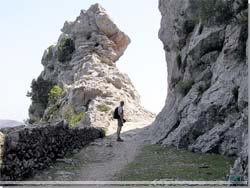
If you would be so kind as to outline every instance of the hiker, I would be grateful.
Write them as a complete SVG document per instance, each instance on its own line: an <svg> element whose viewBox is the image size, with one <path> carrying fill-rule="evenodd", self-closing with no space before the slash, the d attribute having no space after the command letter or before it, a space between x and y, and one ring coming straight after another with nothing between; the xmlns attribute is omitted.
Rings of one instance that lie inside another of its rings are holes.
<svg viewBox="0 0 250 188"><path fill-rule="evenodd" d="M123 142L121 141L123 141L120 137L120 133L124 122L125 124L126 120L124 118L124 111L123 107L124 105L124 101L122 101L121 100L120 105L118 108L117 106L114 112L114 119L117 119L118 124L117 131L117 141Z"/></svg>

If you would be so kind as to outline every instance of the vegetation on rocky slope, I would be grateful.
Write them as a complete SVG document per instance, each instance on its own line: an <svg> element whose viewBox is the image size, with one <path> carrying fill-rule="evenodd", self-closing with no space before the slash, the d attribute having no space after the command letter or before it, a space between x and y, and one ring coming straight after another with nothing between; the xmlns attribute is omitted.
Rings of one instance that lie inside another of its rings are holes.
<svg viewBox="0 0 250 188"><path fill-rule="evenodd" d="M84 115L84 112L78 112L80 113L75 112L75 111L71 105L68 109L68 110L65 115L65 119L70 126L74 126L83 119Z"/></svg>
<svg viewBox="0 0 250 188"><path fill-rule="evenodd" d="M29 122L29 123L33 123L37 121L42 118L44 111L47 107L49 98L49 92L51 89L53 85L52 81L44 80L40 75L37 80L33 79L31 85L31 92L29 92L28 91L27 96L31 98L32 104L29 109L29 113L31 116Z"/></svg>
<svg viewBox="0 0 250 188"><path fill-rule="evenodd" d="M61 62L70 61L72 56L72 52L73 53L75 49L74 45L74 41L69 37L66 36L62 38L60 43L58 47L58 60Z"/></svg>
<svg viewBox="0 0 250 188"><path fill-rule="evenodd" d="M63 89L57 85L54 85L49 92L48 97L49 95L49 100L51 101L55 101L59 98L63 91Z"/></svg>

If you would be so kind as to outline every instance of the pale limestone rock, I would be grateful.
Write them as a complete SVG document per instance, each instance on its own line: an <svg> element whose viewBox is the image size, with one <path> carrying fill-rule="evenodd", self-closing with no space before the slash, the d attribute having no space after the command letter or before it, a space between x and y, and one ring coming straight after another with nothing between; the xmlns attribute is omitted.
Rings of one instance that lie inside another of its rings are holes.
<svg viewBox="0 0 250 188"><path fill-rule="evenodd" d="M229 3L233 2L233 6L225 11L221 17L228 13L233 14L230 18L222 20L222 23L218 24L214 22L206 22L199 18L202 1L194 0L159 0L159 8L162 14L161 27L159 33L159 37L163 43L166 54L166 58L168 71L168 94L165 106L158 115L152 127L152 137L153 143L159 143L167 145L173 145L179 148L185 148L195 152L211 152L218 153L230 156L239 157L236 161L233 172L239 175L247 176L247 155L246 151L247 137L243 136L247 133L248 117L248 113L247 76L248 72L246 52L248 35L247 30L247 23L238 17L247 11L247 0L231 1L223 1ZM209 15L208 19L212 19L213 15Z"/></svg>
<svg viewBox="0 0 250 188"><path fill-rule="evenodd" d="M154 118L153 114L147 111L141 106L139 95L128 76L118 70L115 63L123 54L130 42L129 37L119 29L99 4L94 4L86 11L82 11L75 21L65 23L61 31L63 32L60 36L56 45L50 47L43 53L42 62L44 69L40 76L43 79L59 86L63 88L63 92L56 102L49 102L46 108L39 108L39 113L36 109L29 115L44 121L51 121L67 119L68 113L72 111L77 114L84 112L84 117L76 125L86 125L98 127L108 128L112 121L112 113L121 100L125 101L125 118L129 121L137 121ZM40 104L33 102L31 108Z"/></svg>

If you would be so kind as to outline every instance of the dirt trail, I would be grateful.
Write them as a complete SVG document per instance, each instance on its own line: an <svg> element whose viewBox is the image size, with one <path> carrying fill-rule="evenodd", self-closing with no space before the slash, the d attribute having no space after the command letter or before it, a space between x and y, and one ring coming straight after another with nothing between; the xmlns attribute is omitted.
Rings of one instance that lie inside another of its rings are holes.
<svg viewBox="0 0 250 188"><path fill-rule="evenodd" d="M131 122L128 122L124 125L121 136L124 140L124 142L116 142L116 125L113 123L110 129L108 130L107 135L104 139L99 139L84 148L74 155L68 156L63 159L57 160L57 162L51 165L49 169L47 169L37 172L35 176L27 180L31 181L44 181L48 180L57 181L92 181L113 180L116 174L128 164L128 163L132 161L141 148L141 147L149 142L148 138L149 134L149 129L148 125L153 121L147 121L143 122L135 123Z"/></svg>

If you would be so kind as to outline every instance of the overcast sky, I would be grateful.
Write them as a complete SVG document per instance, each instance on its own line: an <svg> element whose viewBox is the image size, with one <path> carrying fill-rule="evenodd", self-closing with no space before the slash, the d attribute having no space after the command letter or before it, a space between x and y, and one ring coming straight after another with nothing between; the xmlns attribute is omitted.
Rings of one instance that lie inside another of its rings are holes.
<svg viewBox="0 0 250 188"><path fill-rule="evenodd" d="M158 0L10 0L1 2L0 20L1 26L0 59L0 119L11 119L21 121L28 118L28 108L31 102L26 96L27 91L30 90L30 84L33 78L37 78L43 68L41 64L41 58L44 51L47 47L56 42L61 32L60 30L66 20L70 21L74 21L79 14L81 9L88 9L90 5L98 2L105 8L110 16L122 31L124 31L131 38L131 42L124 54L117 63L120 70L128 74L139 93L141 97L141 101L144 107L153 112L159 112L164 105L167 91L167 71L162 43L158 38L158 32L160 25L160 13L158 9Z"/></svg>

